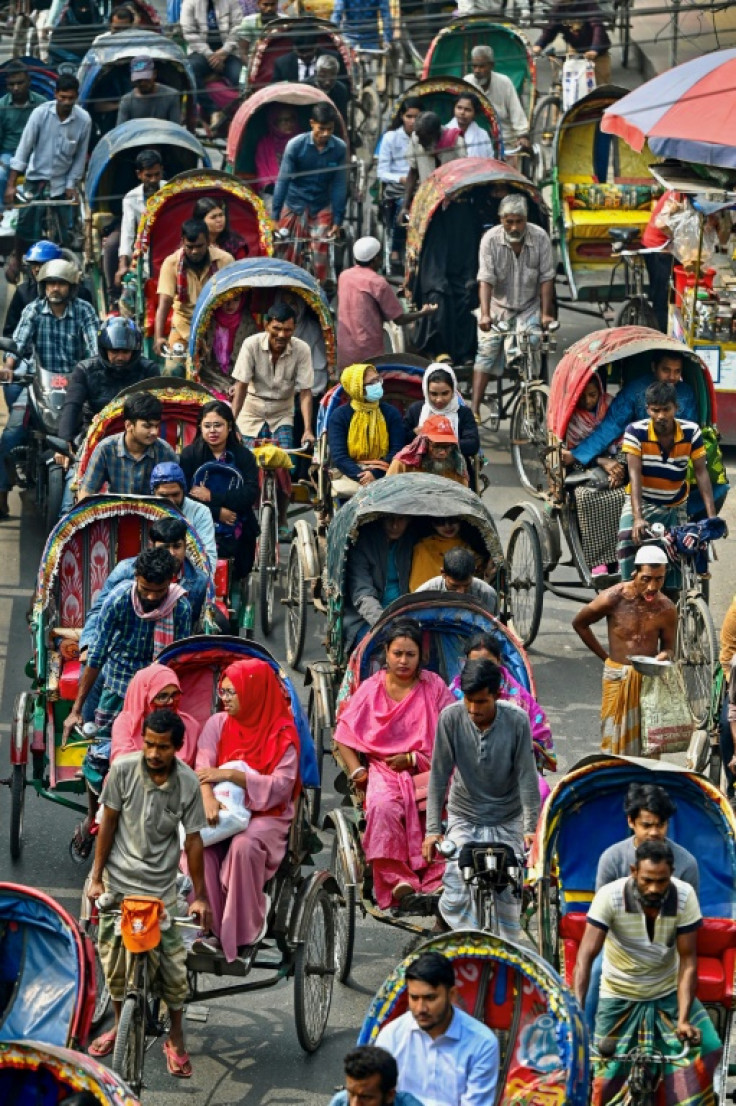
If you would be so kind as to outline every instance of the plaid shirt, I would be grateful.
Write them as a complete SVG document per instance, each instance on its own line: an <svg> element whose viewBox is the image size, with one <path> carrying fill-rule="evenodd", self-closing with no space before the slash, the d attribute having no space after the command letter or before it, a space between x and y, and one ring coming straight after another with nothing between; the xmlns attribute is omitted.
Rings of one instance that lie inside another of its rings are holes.
<svg viewBox="0 0 736 1106"><path fill-rule="evenodd" d="M153 659L155 620L142 620L135 613L132 602L132 586L130 581L126 581L115 588L104 602L100 612L95 636L89 647L87 664L89 668L102 669L105 689L124 696L131 679L136 672L151 664ZM173 617L175 641L188 636L191 631L191 607L188 599L183 595L174 609Z"/></svg>
<svg viewBox="0 0 736 1106"><path fill-rule="evenodd" d="M97 337L100 324L97 314L90 303L78 299L70 300L62 317L55 316L46 300L38 298L25 307L13 335L21 358L29 357L34 350L41 364L45 369L71 375L79 360L97 356Z"/></svg>
<svg viewBox="0 0 736 1106"><path fill-rule="evenodd" d="M150 485L151 473L156 465L165 461L178 462L178 457L166 441L158 438L139 458L135 458L126 450L124 442L125 432L121 432L101 441L94 450L87 469L81 481L79 491L85 495L96 494L106 483L108 492L115 494L150 495Z"/></svg>

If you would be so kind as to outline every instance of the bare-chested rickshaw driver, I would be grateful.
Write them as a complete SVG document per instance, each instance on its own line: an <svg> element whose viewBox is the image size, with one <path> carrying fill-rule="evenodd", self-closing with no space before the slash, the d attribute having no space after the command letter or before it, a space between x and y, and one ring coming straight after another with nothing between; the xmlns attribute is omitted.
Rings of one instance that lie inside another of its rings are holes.
<svg viewBox="0 0 736 1106"><path fill-rule="evenodd" d="M572 624L586 647L604 662L601 714L601 746L604 751L622 755L641 755L640 710L641 676L627 661L631 655L641 655L663 660L671 659L675 645L677 616L676 607L662 592L667 570L667 556L659 546L643 545L637 551L632 579L607 589L579 611ZM606 618L609 642L607 651L598 641L591 627Z"/></svg>

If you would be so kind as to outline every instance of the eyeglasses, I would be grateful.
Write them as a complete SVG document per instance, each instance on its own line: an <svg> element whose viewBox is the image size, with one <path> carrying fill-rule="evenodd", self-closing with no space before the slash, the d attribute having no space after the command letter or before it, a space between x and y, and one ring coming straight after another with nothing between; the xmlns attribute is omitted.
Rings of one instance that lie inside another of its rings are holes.
<svg viewBox="0 0 736 1106"><path fill-rule="evenodd" d="M233 689L229 689L219 688L219 694L220 698L224 700L233 698L237 696L237 692Z"/></svg>
<svg viewBox="0 0 736 1106"><path fill-rule="evenodd" d="M161 692L154 697L154 702L164 704L173 702L181 698L181 690L176 690L172 692Z"/></svg>

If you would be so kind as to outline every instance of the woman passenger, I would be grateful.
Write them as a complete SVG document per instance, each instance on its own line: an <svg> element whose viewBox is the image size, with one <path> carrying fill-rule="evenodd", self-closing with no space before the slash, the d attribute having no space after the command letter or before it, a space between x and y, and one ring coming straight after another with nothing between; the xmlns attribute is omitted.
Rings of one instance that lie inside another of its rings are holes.
<svg viewBox="0 0 736 1106"><path fill-rule="evenodd" d="M292 105L275 103L270 105L267 115L267 133L261 137L257 144L255 152L255 179L251 183L255 190L265 200L270 215L270 204L286 145L300 130L298 115L296 109Z"/></svg>
<svg viewBox="0 0 736 1106"><path fill-rule="evenodd" d="M423 401L416 401L407 408L404 418L405 444L411 443L418 432L419 427L432 415L442 415L449 419L457 436L460 449L468 464L468 471L472 473L471 459L480 452L479 431L470 407L461 400L454 371L450 365L442 362L434 362L427 367L422 379Z"/></svg>
<svg viewBox="0 0 736 1106"><path fill-rule="evenodd" d="M204 405L200 412L197 434L193 442L182 451L180 461L189 489L187 494L209 508L214 520L218 555L225 559L234 558L235 579L246 577L253 564L258 527L253 507L259 492L259 472L253 453L240 441L231 407L223 401L215 400ZM202 465L219 462L237 470L242 478L242 485L231 487L226 472L208 472L200 482L196 475Z"/></svg>
<svg viewBox="0 0 736 1106"><path fill-rule="evenodd" d="M193 219L202 219L207 226L209 235L209 246L216 246L232 255L235 260L245 259L249 254L249 248L245 238L230 229L228 219L226 206L224 202L209 196L205 196L196 201L192 215Z"/></svg>
<svg viewBox="0 0 736 1106"><path fill-rule="evenodd" d="M327 425L327 436L331 459L338 472L332 482L333 493L340 498L348 498L362 486L366 486L385 475L388 465L403 445L403 424L398 410L382 400L383 387L379 373L372 364L355 364L343 370L339 381L351 401L331 412Z"/></svg>
<svg viewBox="0 0 736 1106"><path fill-rule="evenodd" d="M474 554L473 547L460 536L461 528L460 520L453 518L439 518L430 520L434 533L419 540L414 548L409 586L410 591L415 591L423 584L442 573L444 557L449 550L458 547L467 549Z"/></svg>
<svg viewBox="0 0 736 1106"><path fill-rule="evenodd" d="M128 685L122 710L113 723L111 733L110 764L120 755L142 751L143 720L152 712L166 708L178 714L185 726L184 744L177 755L192 768L195 763L200 725L193 716L180 711L181 687L177 674L166 665L153 663L135 674Z"/></svg>
<svg viewBox="0 0 736 1106"><path fill-rule="evenodd" d="M263 888L278 868L285 855L299 779L299 740L287 695L271 665L259 659L245 659L227 667L219 687L224 709L208 720L200 737L196 762L208 825L217 825L220 809L212 787L226 780L245 790L245 806L254 814L246 830L204 850L207 896L213 913L213 935L201 940L207 951L221 949L230 963L240 956L249 962L267 930L270 899ZM220 766L238 759L248 765L245 772Z"/></svg>
<svg viewBox="0 0 736 1106"><path fill-rule="evenodd" d="M421 913L426 905L421 898L439 889L445 864L435 861L428 864L422 858L423 825L416 801L414 777L429 771L439 711L453 702L453 696L440 677L421 668L422 628L409 618L392 624L386 642L385 667L364 681L346 703L339 715L333 739L352 783L365 794L366 828L362 841L366 859L371 863L375 896L378 906L385 910L393 906L407 912Z"/></svg>
<svg viewBox="0 0 736 1106"><path fill-rule="evenodd" d="M596 373L591 376L581 394L569 420L566 435L565 446L560 454L564 465L571 466L577 463L571 451L589 436L605 417L611 401L606 392L601 377ZM604 455L599 457L589 467L594 469L596 464L608 474L610 488L616 488L625 483L626 469L617 461L618 443L613 443Z"/></svg>
<svg viewBox="0 0 736 1106"><path fill-rule="evenodd" d="M401 266L401 256L406 240L406 227L398 223L396 218L404 197L404 188L409 169L408 151L415 122L422 110L421 99L417 97L406 97L394 119L392 127L381 136L378 153L377 176L382 186L382 203L387 233L391 231L391 248L390 261L392 268Z"/></svg>
<svg viewBox="0 0 736 1106"><path fill-rule="evenodd" d="M199 381L222 399L230 399L234 389L232 371L243 341L248 337L258 332L258 327L249 309L249 293L245 292L223 302L212 314L210 326L201 347Z"/></svg>

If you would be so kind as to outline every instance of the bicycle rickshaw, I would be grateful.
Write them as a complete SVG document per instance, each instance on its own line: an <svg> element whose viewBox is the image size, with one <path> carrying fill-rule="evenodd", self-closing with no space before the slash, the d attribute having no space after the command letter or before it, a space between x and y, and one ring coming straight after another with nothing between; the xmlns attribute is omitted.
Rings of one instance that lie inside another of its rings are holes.
<svg viewBox="0 0 736 1106"><path fill-rule="evenodd" d="M36 1042L18 1040L0 1044L0 1095L5 1103L31 1101L37 1106L56 1106L75 1099L78 1094L86 1094L101 1106L138 1106L139 1101L117 1075L89 1056L71 1050L41 1045Z"/></svg>
<svg viewBox="0 0 736 1106"><path fill-rule="evenodd" d="M181 118L186 127L193 131L196 119L196 84L190 64L182 48L171 39L155 31L137 27L131 30L100 35L82 59L78 73L80 88L79 104L91 113L93 120L93 134L101 135L115 127L120 99L133 88L130 78L130 61L141 54L150 58L156 67L158 81L181 93ZM157 149L156 141L153 137L149 145Z"/></svg>
<svg viewBox="0 0 736 1106"><path fill-rule="evenodd" d="M157 285L160 269L164 259L180 247L181 225L191 217L196 201L204 197L212 197L227 205L231 229L245 239L249 258L271 256L273 249L271 224L262 201L241 181L228 174L207 168L200 170L190 170L171 180L150 199L140 224L134 250L135 313L144 335L144 354L152 357L152 343L157 302Z"/></svg>
<svg viewBox="0 0 736 1106"><path fill-rule="evenodd" d="M422 111L433 111L438 115L443 125L452 120L454 105L457 97L463 93L472 93L481 103L481 112L476 119L479 126L489 135L495 158L503 157L503 141L499 122L494 108L482 92L462 79L448 76L435 76L427 79L423 79L409 86L395 103L391 115L395 123L398 118L403 102L410 97L420 99Z"/></svg>
<svg viewBox="0 0 736 1106"><path fill-rule="evenodd" d="M495 1102L513 1104L538 1102L554 1106L565 1103L569 1106L587 1106L589 1093L588 1037L582 1012L572 993L551 966L530 949L476 930L462 930L423 942L393 970L374 997L360 1032L359 1044L375 1044L381 1028L408 1010L405 971L418 956L432 950L451 959L455 972L457 993L456 1005L495 1031L500 1049L500 1062Z"/></svg>
<svg viewBox="0 0 736 1106"><path fill-rule="evenodd" d="M569 420L589 380L597 374L605 386L615 379L621 384L648 374L654 354L668 351L683 356L683 377L694 390L699 409L699 424L703 426L715 423L716 405L714 388L707 366L685 345L643 326L595 331L571 346L557 365L552 378L546 429L541 425L533 437L538 451L535 459L529 449L527 468L537 499L523 501L504 514L515 522L507 548L509 607L514 628L526 647L534 641L540 624L545 591L580 602L580 589L600 590L616 582L616 548L621 510L625 496L623 489L611 489L596 477L596 466L584 472L567 473L560 458ZM560 564L573 566L580 579L557 584L551 577ZM562 535L569 549L570 561L563 561ZM594 574L592 569L603 567L605 571Z"/></svg>
<svg viewBox="0 0 736 1106"><path fill-rule="evenodd" d="M276 672L289 695L300 744L300 790L284 859L275 876L266 884L271 900L268 931L249 964L240 959L228 963L222 954L189 950L187 957L189 988L188 1003L263 990L293 976L295 1025L299 1043L306 1052L313 1052L320 1046L328 1020L334 977L334 931L333 900L340 892L329 872L313 867L313 856L321 846L309 822L308 792L320 788L320 778L308 723L294 686L270 653L261 645L238 638L195 636L173 644L161 652L158 662L169 666L178 674L182 690L181 710L194 716L202 726L217 711L219 683L227 666L247 657L264 661ZM114 1068L136 1089L140 1086L146 1029L146 982L128 965L129 986L126 1004L132 1005L127 1039L116 1041ZM250 972L258 972L258 978L250 979Z"/></svg>
<svg viewBox="0 0 736 1106"><path fill-rule="evenodd" d="M672 763L597 754L582 759L557 784L542 811L532 852L530 879L536 891L539 951L570 983L594 890L598 860L605 849L630 835L623 806L629 784L662 785L678 807L668 824L668 838L688 849L697 858L700 880L699 901L705 924L697 931L698 975L697 996L711 1015L724 1047L721 1065L722 1095L729 1067L729 1050L736 998L734 987L736 953L736 821L729 802L707 778Z"/></svg>
<svg viewBox="0 0 736 1106"><path fill-rule="evenodd" d="M471 59L472 50L479 45L492 47L495 57L494 71L510 78L529 120L533 117L537 94L536 60L527 35L513 24L497 22L485 15L474 15L451 20L434 38L424 59L422 79L446 76L462 78L472 70Z"/></svg>
<svg viewBox="0 0 736 1106"><path fill-rule="evenodd" d="M12 859L19 859L23 843L23 815L27 787L32 787L37 795L74 811L86 813L85 784L79 773L90 739L79 738L62 745L63 724L77 695L80 672L78 641L87 612L113 569L124 558L137 556L144 547L150 526L161 519L182 517L176 508L162 500L103 494L87 498L65 515L49 534L41 558L30 617L32 656L26 669L33 686L16 697L13 709L10 745L11 777L6 782L11 788L10 849ZM187 556L193 565L209 576L209 560L199 537L191 528L187 536Z"/></svg>
<svg viewBox="0 0 736 1106"><path fill-rule="evenodd" d="M410 209L407 236L405 284L417 309L427 303L438 303L438 312L410 329L412 345L430 355L450 354L453 365L467 365L475 356L477 325L473 310L477 305L478 250L483 233L489 225L497 223L500 200L509 193L520 193L527 198L530 222L547 229L547 211L540 191L520 173L505 162L482 158L461 158L438 168L417 189Z"/></svg>
<svg viewBox="0 0 736 1106"><path fill-rule="evenodd" d="M464 645L479 632L492 632L500 639L503 648L502 663L519 683L533 695L535 687L532 669L522 648L512 633L471 596L427 591L404 596L391 604L353 652L340 687L335 710L335 689L321 680L321 661L310 670L317 676L310 692L309 707L318 755L324 750L325 736L340 716L341 708L362 683L380 668L386 633L397 619L410 618L420 622L424 639L422 667L438 674L449 685L462 670ZM364 857L361 838L365 826L364 793L357 792L348 781L340 758L336 756L339 773L335 789L345 795L342 805L326 814L324 826L334 830L331 859L331 869L341 890L341 899L336 916L336 933L338 977L344 983L350 974L356 925L356 908L380 921L418 933L427 933L428 920L422 923L380 908L374 899L371 867Z"/></svg>
<svg viewBox="0 0 736 1106"><path fill-rule="evenodd" d="M616 278L612 280L615 258L610 230L635 232L638 239L648 223L654 203L661 190L647 169L655 159L647 147L637 154L620 139L601 133L600 124L604 111L627 93L625 89L610 85L598 87L579 100L559 118L552 142L553 157L551 176L543 183L551 188L552 198L553 239L559 250L571 302L607 306L623 299L626 288L620 268ZM587 308L588 313L599 314L601 309Z"/></svg>
<svg viewBox="0 0 736 1106"><path fill-rule="evenodd" d="M98 306L104 315L111 289L106 289L101 261L103 235L109 226L121 218L123 197L138 184L135 169L135 157L141 150L153 148L162 156L164 180L169 180L186 171L209 166L209 157L199 140L185 128L166 121L148 119L127 121L105 134L96 145L89 159L84 186L85 245L88 264L91 268L93 285Z"/></svg>

